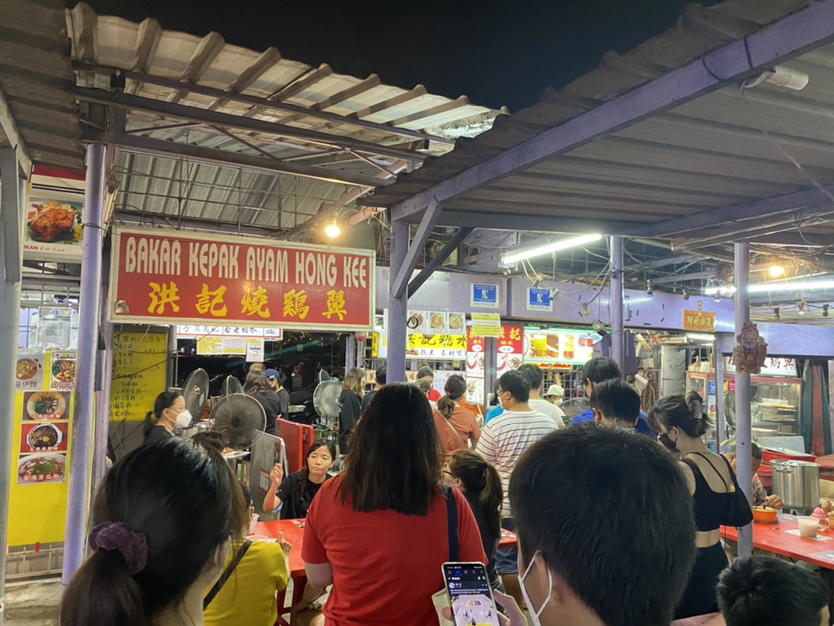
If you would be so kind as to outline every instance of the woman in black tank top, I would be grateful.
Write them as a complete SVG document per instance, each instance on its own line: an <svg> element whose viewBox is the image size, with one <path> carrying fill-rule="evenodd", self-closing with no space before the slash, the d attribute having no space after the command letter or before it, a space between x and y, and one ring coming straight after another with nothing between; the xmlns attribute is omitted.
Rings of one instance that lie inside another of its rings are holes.
<svg viewBox="0 0 834 626"><path fill-rule="evenodd" d="M752 511L745 496L739 487L731 466L725 458L708 450L702 439L709 425L701 400L697 393L691 392L685 396L679 395L662 398L650 413L650 425L660 433L659 439L670 451L680 454L681 466L692 494L697 532L695 540L698 551L686 590L678 605L675 615L677 619L718 611L715 592L719 574L729 563L720 542L720 525L743 526L752 521Z"/></svg>

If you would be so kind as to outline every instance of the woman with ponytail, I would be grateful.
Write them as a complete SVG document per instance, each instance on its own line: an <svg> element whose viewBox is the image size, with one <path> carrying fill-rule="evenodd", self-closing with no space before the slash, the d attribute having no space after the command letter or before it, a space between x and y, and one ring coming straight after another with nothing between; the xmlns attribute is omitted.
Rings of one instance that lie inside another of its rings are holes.
<svg viewBox="0 0 834 626"><path fill-rule="evenodd" d="M434 418L445 460L457 450L468 449L474 449L480 437L480 428L474 413L462 406L467 389L466 383L463 377L459 375L453 375L448 378L444 387L445 395L438 400L437 407L434 411Z"/></svg>
<svg viewBox="0 0 834 626"><path fill-rule="evenodd" d="M719 574L729 563L720 542L720 526L744 526L752 520L752 511L746 497L739 487L729 461L724 457L710 451L701 439L710 425L701 400L697 393L691 392L685 395L664 396L650 411L649 420L651 427L659 433L659 441L673 453L679 455L681 468L693 498L697 531L695 539L698 554L685 592L674 617L679 619L717 611L716 590Z"/></svg>
<svg viewBox="0 0 834 626"><path fill-rule="evenodd" d="M247 512L242 493L229 466L216 451L176 438L165 442L139 448L123 458L110 469L96 495L92 513L92 529L89 535L91 554L70 581L65 591L60 610L59 626L171 626L183 624L203 625L203 594L220 576L227 554L230 538L246 532Z"/></svg>
<svg viewBox="0 0 834 626"><path fill-rule="evenodd" d="M468 450L458 450L451 455L446 473L446 479L460 489L472 509L479 529L484 550L489 560L487 570L491 587L503 593L504 589L496 569L495 562L496 552L501 539L500 513L503 497L503 491L497 470L478 453Z"/></svg>

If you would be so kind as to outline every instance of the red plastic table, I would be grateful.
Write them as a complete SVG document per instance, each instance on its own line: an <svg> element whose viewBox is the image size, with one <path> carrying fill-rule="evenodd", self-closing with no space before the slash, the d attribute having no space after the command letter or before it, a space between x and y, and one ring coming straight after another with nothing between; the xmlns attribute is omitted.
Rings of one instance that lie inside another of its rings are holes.
<svg viewBox="0 0 834 626"><path fill-rule="evenodd" d="M251 537L260 538L278 539L283 532L284 538L292 547L289 557L290 576L293 582L293 595L290 606L301 601L306 583L306 575L301 553L304 529L304 519L297 520L281 520L266 522L258 522ZM284 619L284 615L288 613L289 608L286 604L285 595L282 591L278 598L278 607L279 615L277 624L284 626L289 626L289 622ZM500 548L508 548L517 546L516 534L502 529L502 537L500 543ZM831 565L834 569L834 560Z"/></svg>
<svg viewBox="0 0 834 626"><path fill-rule="evenodd" d="M794 516L783 516L782 520L774 524L753 523L753 542L754 548L788 557L791 559L804 561L828 570L834 570L834 532L830 530L823 533L818 533L819 540L803 538L797 535L789 534L785 531L798 529L798 524ZM738 530L734 527L721 527L721 536L726 540L738 541Z"/></svg>

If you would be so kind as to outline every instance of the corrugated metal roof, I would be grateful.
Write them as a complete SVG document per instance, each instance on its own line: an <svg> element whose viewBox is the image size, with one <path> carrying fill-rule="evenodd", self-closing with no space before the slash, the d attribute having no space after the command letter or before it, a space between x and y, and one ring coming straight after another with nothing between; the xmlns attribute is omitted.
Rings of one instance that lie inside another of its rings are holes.
<svg viewBox="0 0 834 626"><path fill-rule="evenodd" d="M822 183L834 182L834 128L831 124L834 105L834 48L829 45L787 61L786 66L810 75L810 84L801 91L789 91L766 83L742 93L738 86L729 86L556 155L446 200L439 224L456 225L476 223L475 216L493 213L516 216L520 228L524 228L523 216L541 216L649 223L726 206L753 199L766 198L809 187L811 178ZM599 68L558 90L548 90L538 103L511 116L499 117L491 130L472 140L462 141L452 153L428 161L423 167L362 200L374 206L390 207L543 132L602 104L809 5L808 0L728 0L710 8L690 4L675 27L624 55L607 53ZM834 232L831 224L808 224L806 232L827 235ZM785 151L802 164L805 173L791 163ZM409 219L419 221L419 213Z"/></svg>
<svg viewBox="0 0 834 626"><path fill-rule="evenodd" d="M67 13L74 62L79 71L79 85L103 90L91 93L111 97L110 76L118 69L124 77L123 93L143 106L127 108L126 131L138 137L305 166L336 176L350 175L369 184L359 186L263 171L183 156L151 154L147 150L126 148L118 154L115 171L121 190L117 200L117 215L150 218L162 215L279 230L296 227L323 209L352 206L354 198L378 184L388 184L411 161L410 167L418 166L427 155L448 153L458 137L473 136L488 129L500 111L474 105L463 96L455 100L429 93L420 84L409 90L381 83L377 75L361 78L333 73L328 65L314 67L284 58L274 47L261 52L227 44L217 32L201 37L163 30L155 19L136 23L113 16L99 16L83 2ZM191 107L190 111L226 114L224 126L197 122L154 110L154 101ZM265 124L283 124L284 133L260 132ZM245 127L246 119L261 123L257 130ZM349 147L359 142L365 151Z"/></svg>
<svg viewBox="0 0 834 626"><path fill-rule="evenodd" d="M12 134L18 133L23 144L21 156L25 167L31 165L26 161L77 170L83 168L83 155L77 103L68 90L75 84L68 49L64 7L62 0L3 0L0 4L0 115L4 128L13 127ZM18 145L18 138L9 138L0 130L0 145Z"/></svg>

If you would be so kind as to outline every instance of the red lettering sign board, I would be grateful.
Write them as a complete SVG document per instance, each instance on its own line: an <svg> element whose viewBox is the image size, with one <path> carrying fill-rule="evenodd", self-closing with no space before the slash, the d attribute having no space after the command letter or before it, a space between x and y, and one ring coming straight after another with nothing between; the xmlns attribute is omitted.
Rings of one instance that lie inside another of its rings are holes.
<svg viewBox="0 0 834 626"><path fill-rule="evenodd" d="M115 229L113 235L109 311L111 322L138 323L185 323L317 330L369 330L373 328L375 256L373 251L264 240L252 237L195 234L184 232L169 233L161 230Z"/></svg>

